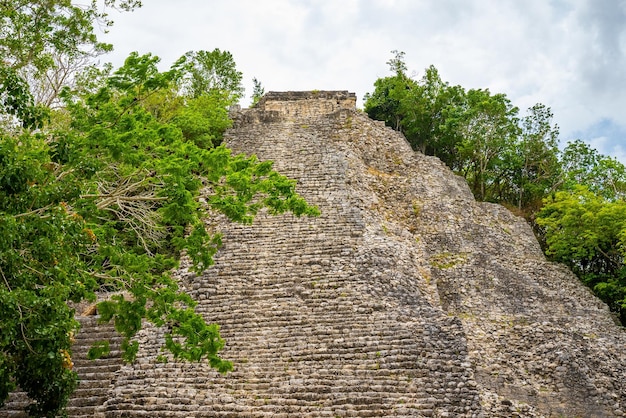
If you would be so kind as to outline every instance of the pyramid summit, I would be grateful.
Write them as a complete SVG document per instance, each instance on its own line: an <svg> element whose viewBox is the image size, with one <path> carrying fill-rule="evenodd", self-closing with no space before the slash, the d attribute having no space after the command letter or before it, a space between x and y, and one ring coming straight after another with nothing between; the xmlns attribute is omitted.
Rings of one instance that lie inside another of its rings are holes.
<svg viewBox="0 0 626 418"><path fill-rule="evenodd" d="M149 327L140 332L141 348L136 364L123 365L115 355L89 363L80 359L89 343L111 333L111 327L97 325L93 317L82 317L83 328L77 339L75 364L82 381L68 409L70 416L127 417L514 417L623 417L626 412L626 331L615 322L608 309L567 268L546 260L528 224L501 206L476 201L464 180L448 169L439 159L414 152L402 135L356 110L356 96L346 91L270 92L254 108L232 111L234 123L224 141L235 151L274 161L274 169L297 180L297 192L321 209L318 218L260 215L252 225L233 224L217 216L207 227L222 230L224 245L211 268L199 276L182 267L177 273L181 284L199 303L197 309L209 321L219 323L226 345L221 356L234 362L235 371L223 376L201 363L157 362L163 331ZM0 415L17 416L17 397L0 411Z"/></svg>

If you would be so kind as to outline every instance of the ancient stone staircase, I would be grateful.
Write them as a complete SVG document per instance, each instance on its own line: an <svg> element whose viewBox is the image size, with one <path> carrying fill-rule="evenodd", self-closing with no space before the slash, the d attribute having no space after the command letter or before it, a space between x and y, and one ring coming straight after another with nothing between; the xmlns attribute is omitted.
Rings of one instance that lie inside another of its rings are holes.
<svg viewBox="0 0 626 418"><path fill-rule="evenodd" d="M299 180L298 189L310 202L319 205L323 215L313 219L298 219L289 215L277 217L262 216L251 226L221 224L225 243L212 269L201 277L181 270L181 281L200 303L198 309L207 319L220 323L227 346L222 355L235 361L236 370L223 378L206 366L153 363L156 348L145 347L138 364L120 374L106 407L106 416L249 416L254 417L333 416L435 416L445 412L451 416L472 416L480 407L460 320L449 316L421 294L422 276L399 266L405 264L382 237L372 236L360 197L347 182L349 163L343 154L341 139L331 140L323 132L347 121L299 115L292 121L281 119L251 125L241 120L228 137L228 143L238 151L251 150L265 160L271 155L279 171ZM369 239L382 241L378 247L365 242ZM274 110L260 117L276 118ZM350 111L336 116L347 117Z"/></svg>
<svg viewBox="0 0 626 418"><path fill-rule="evenodd" d="M211 269L201 276L189 272L184 264L178 272L180 282L199 302L198 310L210 321L219 323L227 344L221 355L235 363L235 371L223 377L205 365L157 361L163 331L148 327L139 334L142 345L137 362L103 376L103 387L109 384L106 399L97 392L82 392L94 401L93 415L105 417L480 417L621 417L626 405L626 332L615 324L608 310L567 269L546 261L527 224L499 206L475 202L466 184L435 158L414 153L400 134L354 110L354 96L344 92L271 93L255 108L235 113L235 124L227 134L227 144L236 151L274 160L276 170L298 180L298 191L323 212L319 218L272 217L261 214L252 226L233 225L218 217L207 221L208 227L222 230L225 243ZM79 374L83 373L84 364L76 363ZM84 413L71 408L71 417Z"/></svg>
<svg viewBox="0 0 626 418"><path fill-rule="evenodd" d="M122 338L114 329L111 324L98 324L98 316L77 317L81 324L81 331L77 334L75 343L73 347L74 359L74 366L79 374L80 379L79 386L69 401L67 411L70 416L84 418L97 416L99 407L108 399L108 393L111 383L115 381L116 374L124 364L121 358L120 346ZM95 342L103 340L110 341L110 353L97 360L88 360L87 355L88 350Z"/></svg>

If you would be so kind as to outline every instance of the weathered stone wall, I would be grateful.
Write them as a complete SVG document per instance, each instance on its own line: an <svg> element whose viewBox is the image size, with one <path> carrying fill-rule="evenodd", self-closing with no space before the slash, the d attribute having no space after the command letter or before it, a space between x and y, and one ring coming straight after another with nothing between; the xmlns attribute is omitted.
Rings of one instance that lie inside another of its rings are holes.
<svg viewBox="0 0 626 418"><path fill-rule="evenodd" d="M626 399L626 333L614 320L607 308L564 267L546 261L528 225L501 206L475 202L465 182L445 168L438 159L409 152L393 134L372 133L365 121L353 124L352 131L362 132L354 143L360 158L367 165L360 171L371 174L358 176L374 193L371 209L380 214L386 235L414 239L425 255L419 265L431 283L440 306L447 314L461 320L483 411L488 416L509 416L598 417L623 416Z"/></svg>
<svg viewBox="0 0 626 418"><path fill-rule="evenodd" d="M262 214L252 226L231 225L218 217L209 226L223 230L225 244L211 270L198 277L181 267L180 282L200 301L198 309L209 320L220 324L227 343L223 356L234 361L237 370L223 377L202 364L156 363L161 332L150 328L142 332L143 347L137 364L117 367L104 403L93 412L100 417L236 417L386 417L622 417L626 406L626 331L615 324L608 310L567 269L546 261L527 223L497 205L476 203L464 180L451 173L438 159L414 153L401 135L355 110L354 95L343 92L269 93L256 108L235 113L235 126L227 133L227 144L235 150L275 161L275 168L298 181L298 191L323 211L319 218L271 217Z"/></svg>
<svg viewBox="0 0 626 418"><path fill-rule="evenodd" d="M340 109L355 109L356 105L356 95L347 91L323 91L297 92L292 91L288 92L269 92L261 99L257 105L257 109L263 112L273 112L277 113L280 119L293 120L297 118L314 117L331 113Z"/></svg>

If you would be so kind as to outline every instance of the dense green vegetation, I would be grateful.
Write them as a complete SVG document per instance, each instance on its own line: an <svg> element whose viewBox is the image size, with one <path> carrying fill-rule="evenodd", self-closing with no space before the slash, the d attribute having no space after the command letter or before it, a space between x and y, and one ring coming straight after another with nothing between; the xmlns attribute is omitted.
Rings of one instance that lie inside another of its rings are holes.
<svg viewBox="0 0 626 418"><path fill-rule="evenodd" d="M295 193L295 182L272 170L272 163L233 154L219 142L229 123L227 108L242 96L241 76L230 53L218 50L187 53L167 71L159 71L157 56L131 54L120 69L89 66L90 58L111 48L96 41L92 25L108 21L93 2L91 8L72 6L69 0L0 2L0 296L0 407L17 384L36 402L30 408L29 415L50 417L60 415L78 380L72 368L71 344L78 327L72 303L96 300L96 293L103 290L115 295L97 305L101 320L112 322L125 339L122 346L125 360L133 362L139 347L134 337L145 320L166 329L163 357L207 362L220 372L227 372L233 365L218 356L223 343L217 324L208 324L193 310L196 302L181 290L170 274L185 252L198 272L209 267L222 238L205 230L204 220L217 210L236 222L250 223L263 207L274 213L292 212L297 215L315 215L319 212ZM95 358L108 352L108 342L102 341L89 352ZM131 9L139 3L109 1L107 6Z"/></svg>
<svg viewBox="0 0 626 418"><path fill-rule="evenodd" d="M403 52L393 51L394 57L388 62L393 75L375 80L374 91L365 97L365 110L370 117L385 121L387 125L402 132L414 149L438 157L457 173L465 178L477 199L503 204L530 221L548 257L565 263L626 323L626 168L617 159L602 155L580 140L571 141L560 151L558 127L552 122L553 114L544 104L536 104L522 116L505 94L494 94L486 89L465 89L442 81L436 68L432 66L426 69L422 78L418 80L408 77Z"/></svg>

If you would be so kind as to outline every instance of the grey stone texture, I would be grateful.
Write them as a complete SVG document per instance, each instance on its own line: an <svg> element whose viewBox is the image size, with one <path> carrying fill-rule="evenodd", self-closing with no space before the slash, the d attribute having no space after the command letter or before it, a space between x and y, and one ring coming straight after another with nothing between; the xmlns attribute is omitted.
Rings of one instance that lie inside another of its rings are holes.
<svg viewBox="0 0 626 418"><path fill-rule="evenodd" d="M623 417L626 410L626 331L616 323L606 306L591 294L567 268L547 261L526 222L500 206L476 202L463 179L455 175L437 159L413 152L403 136L355 109L355 95L344 91L268 93L255 108L233 111L234 127L227 132L226 143L236 151L272 160L279 172L298 180L297 190L311 203L318 205L323 215L317 218L260 215L253 225L234 225L217 216L206 225L224 233L224 245L211 269L200 276L189 272L184 264L177 273L183 286L200 302L198 308L207 320L219 323L227 344L222 355L235 363L235 371L223 377L205 364L157 363L162 331L149 327L141 332L142 347L137 363L123 366L115 356L89 364L77 361L76 368L84 382L72 403L71 416L131 417ZM86 318L80 337L87 341L99 330ZM0 414L20 416L14 409L20 404L18 395ZM77 343L75 358L87 349Z"/></svg>

